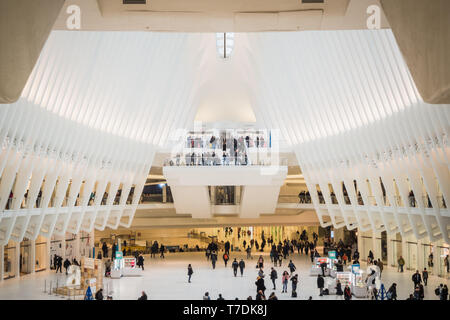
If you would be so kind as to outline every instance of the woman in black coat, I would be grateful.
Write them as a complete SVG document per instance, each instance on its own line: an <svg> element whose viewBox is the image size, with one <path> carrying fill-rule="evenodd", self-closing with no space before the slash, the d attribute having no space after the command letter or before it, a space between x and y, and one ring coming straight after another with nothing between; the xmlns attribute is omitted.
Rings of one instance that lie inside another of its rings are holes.
<svg viewBox="0 0 450 320"><path fill-rule="evenodd" d="M258 277L256 283L255 281L256 288L257 286L256 292L257 290L257 294L260 290L263 292L264 295L266 288L264 283L264 279L260 277Z"/></svg>

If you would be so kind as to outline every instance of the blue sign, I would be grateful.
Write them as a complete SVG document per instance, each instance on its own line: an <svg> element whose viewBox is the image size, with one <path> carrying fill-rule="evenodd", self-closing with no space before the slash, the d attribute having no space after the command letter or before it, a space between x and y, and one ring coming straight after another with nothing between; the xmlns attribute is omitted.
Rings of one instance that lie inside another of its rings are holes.
<svg viewBox="0 0 450 320"><path fill-rule="evenodd" d="M354 274L358 274L360 269L360 264L353 264L351 267L352 273Z"/></svg>

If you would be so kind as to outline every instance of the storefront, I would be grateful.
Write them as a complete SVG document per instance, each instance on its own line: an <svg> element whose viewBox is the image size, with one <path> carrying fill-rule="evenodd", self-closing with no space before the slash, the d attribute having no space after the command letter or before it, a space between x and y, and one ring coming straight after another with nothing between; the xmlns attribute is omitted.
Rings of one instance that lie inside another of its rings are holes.
<svg viewBox="0 0 450 320"><path fill-rule="evenodd" d="M437 272L440 277L448 278L450 275L448 271L444 261L446 256L448 257L449 255L449 250L450 252L448 245L447 247L441 246L437 246L438 256L439 257L438 264Z"/></svg>
<svg viewBox="0 0 450 320"><path fill-rule="evenodd" d="M402 250L402 242L401 240L391 239L389 245L388 253L390 256L391 266L398 267L398 259L403 255Z"/></svg>
<svg viewBox="0 0 450 320"><path fill-rule="evenodd" d="M417 242L411 242L407 241L406 244L407 255L405 261L406 259L406 266L407 270L417 270L418 268L418 247Z"/></svg>
<svg viewBox="0 0 450 320"><path fill-rule="evenodd" d="M9 242L4 248L4 279L9 279L15 277L14 263L16 258L16 245L13 241L9 241Z"/></svg>

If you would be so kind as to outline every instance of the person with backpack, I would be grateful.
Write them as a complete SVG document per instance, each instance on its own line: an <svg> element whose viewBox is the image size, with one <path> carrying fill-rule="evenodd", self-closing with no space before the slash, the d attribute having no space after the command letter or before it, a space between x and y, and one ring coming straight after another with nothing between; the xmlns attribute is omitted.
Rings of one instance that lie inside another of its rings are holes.
<svg viewBox="0 0 450 320"><path fill-rule="evenodd" d="M232 263L232 267L234 275L235 278L237 276L238 266L239 268L239 264L236 259L236 257Z"/></svg>
<svg viewBox="0 0 450 320"><path fill-rule="evenodd" d="M295 298L296 296L297 298L297 293L296 291L298 283L298 275L296 274L290 279L292 282L292 293L291 297Z"/></svg>
<svg viewBox="0 0 450 320"><path fill-rule="evenodd" d="M443 285L442 290L440 290L440 300L444 301L448 300L448 289L447 285Z"/></svg>
<svg viewBox="0 0 450 320"><path fill-rule="evenodd" d="M284 271L282 275L282 285L283 285L282 289L282 293L287 293L287 289L289 277L289 273L286 271Z"/></svg>
<svg viewBox="0 0 450 320"><path fill-rule="evenodd" d="M288 267L290 270L291 276L295 270L296 270L296 268L293 262L292 261L291 259L288 265Z"/></svg>
<svg viewBox="0 0 450 320"><path fill-rule="evenodd" d="M191 278L193 273L193 269L190 263L188 266L188 274L187 272L188 278L188 283L191 283Z"/></svg>
<svg viewBox="0 0 450 320"><path fill-rule="evenodd" d="M229 259L229 256L227 252L226 251L223 255L223 259L224 261L225 267L227 267L227 263Z"/></svg>
<svg viewBox="0 0 450 320"><path fill-rule="evenodd" d="M276 283L277 275L277 271L272 267L271 269L270 278L273 284L273 290L276 290Z"/></svg>
<svg viewBox="0 0 450 320"><path fill-rule="evenodd" d="M241 259L239 263L239 267L241 276L242 278L244 270L245 266L245 263L243 259Z"/></svg>
<svg viewBox="0 0 450 320"><path fill-rule="evenodd" d="M105 299L103 297L103 289L99 289L96 293L95 296L95 300L101 300Z"/></svg>

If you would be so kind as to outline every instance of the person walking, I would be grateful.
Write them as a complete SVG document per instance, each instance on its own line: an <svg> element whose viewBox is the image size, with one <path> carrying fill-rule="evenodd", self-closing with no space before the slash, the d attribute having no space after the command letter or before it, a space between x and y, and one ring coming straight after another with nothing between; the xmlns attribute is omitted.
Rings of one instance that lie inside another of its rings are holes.
<svg viewBox="0 0 450 320"><path fill-rule="evenodd" d="M287 288L289 277L289 273L286 271L284 271L282 275L282 285L283 285L282 289L282 293L287 293Z"/></svg>
<svg viewBox="0 0 450 320"><path fill-rule="evenodd" d="M227 267L227 263L229 259L229 256L227 252L226 251L223 255L223 259L224 261L225 267Z"/></svg>
<svg viewBox="0 0 450 320"><path fill-rule="evenodd" d="M276 290L276 283L277 275L277 271L272 267L271 269L270 278L273 284L273 290Z"/></svg>
<svg viewBox="0 0 450 320"><path fill-rule="evenodd" d="M293 262L292 261L291 259L288 265L289 270L290 268L290 273L292 276L293 272L297 269L296 268Z"/></svg>
<svg viewBox="0 0 450 320"><path fill-rule="evenodd" d="M238 270L239 264L236 259L235 257L234 260L232 263L232 267L234 275L235 278L237 276L237 272Z"/></svg>
<svg viewBox="0 0 450 320"><path fill-rule="evenodd" d="M213 269L215 269L217 259L217 255L215 251L214 250L211 254L211 261Z"/></svg>
<svg viewBox="0 0 450 320"><path fill-rule="evenodd" d="M255 282L257 294L260 290L264 295L264 293L266 289L264 282L264 279L263 278L258 276L256 282Z"/></svg>
<svg viewBox="0 0 450 320"><path fill-rule="evenodd" d="M63 261L62 257L58 256L57 259L57 265L56 272L57 274L59 269L60 273L62 273L62 259Z"/></svg>
<svg viewBox="0 0 450 320"><path fill-rule="evenodd" d="M245 263L243 259L241 259L239 263L239 267L241 276L242 278L244 270L245 266Z"/></svg>
<svg viewBox="0 0 450 320"><path fill-rule="evenodd" d="M160 250L160 258L164 258L163 259L165 258L164 254L165 250L165 246L162 244L161 243Z"/></svg>
<svg viewBox="0 0 450 320"><path fill-rule="evenodd" d="M188 283L191 283L191 278L193 273L193 269L190 263L188 266L188 273L187 271L188 279Z"/></svg>
<svg viewBox="0 0 450 320"><path fill-rule="evenodd" d="M295 298L297 297L297 293L296 291L298 283L298 275L296 274L290 279L292 283L292 292L291 297Z"/></svg>
<svg viewBox="0 0 450 320"><path fill-rule="evenodd" d="M448 300L448 289L447 285L443 285L441 289L440 290L439 297L440 295L440 300L444 301Z"/></svg>
<svg viewBox="0 0 450 320"><path fill-rule="evenodd" d="M420 284L422 279L421 280L421 276L418 270L415 270L417 271L413 274L412 278L413 284L414 282L414 287L416 287Z"/></svg>
<svg viewBox="0 0 450 320"><path fill-rule="evenodd" d="M323 276L319 274L317 278L317 287L319 288L320 292L319 296L323 296L324 280Z"/></svg>
<svg viewBox="0 0 450 320"><path fill-rule="evenodd" d="M424 270L422 272L422 278L425 286L427 286L428 274L428 272L426 268L424 268Z"/></svg>
<svg viewBox="0 0 450 320"><path fill-rule="evenodd" d="M252 259L251 252L251 246L250 245L248 246L247 247L246 251L247 255L247 259Z"/></svg>
<svg viewBox="0 0 450 320"><path fill-rule="evenodd" d="M64 265L63 265L65 269L65 274L68 275L68 268L69 268L71 264L69 260L69 259L66 258L65 262L64 260Z"/></svg>

